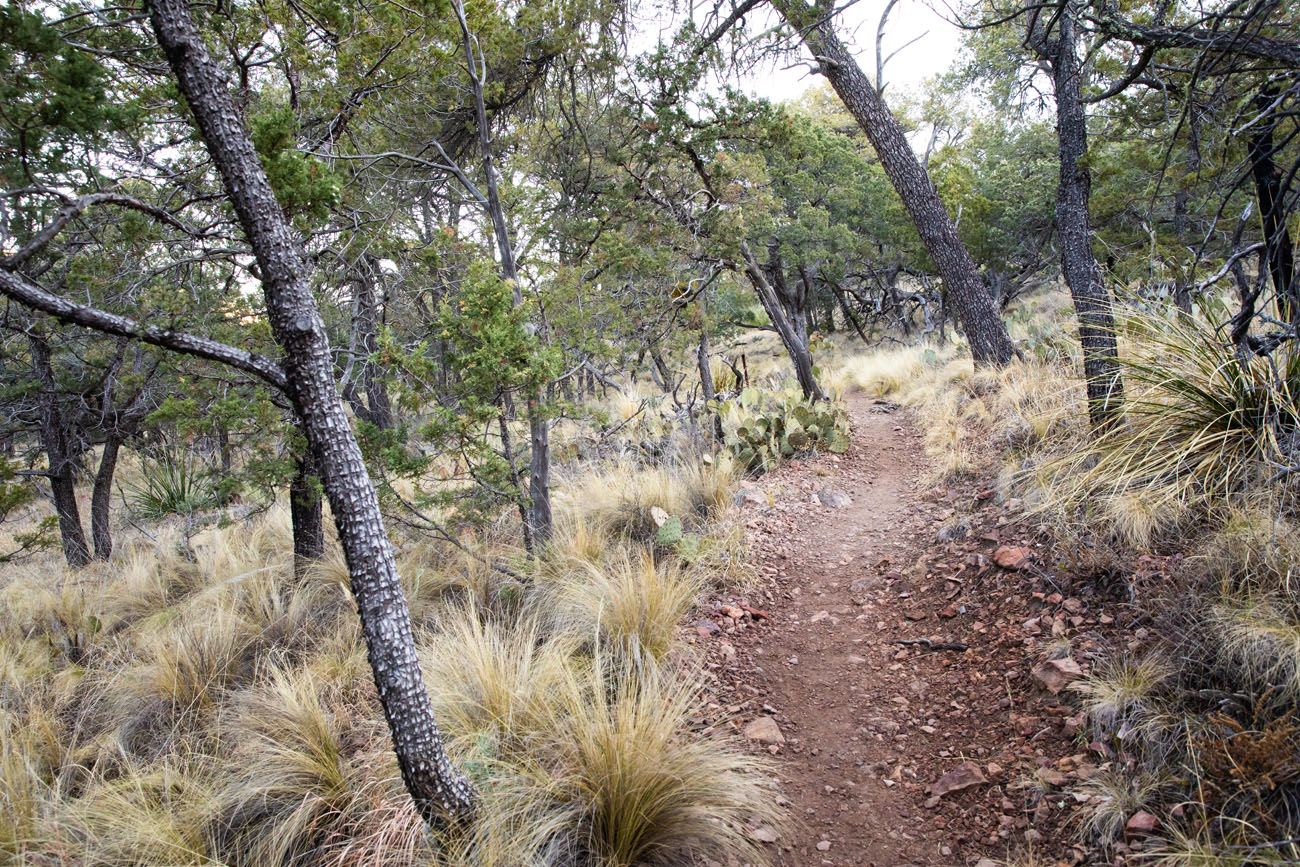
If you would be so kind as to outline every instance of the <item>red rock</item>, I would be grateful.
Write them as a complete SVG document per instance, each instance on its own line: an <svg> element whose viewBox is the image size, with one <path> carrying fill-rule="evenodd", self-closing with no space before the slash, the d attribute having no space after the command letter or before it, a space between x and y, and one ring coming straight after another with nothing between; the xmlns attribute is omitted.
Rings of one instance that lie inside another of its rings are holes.
<svg viewBox="0 0 1300 867"><path fill-rule="evenodd" d="M1152 834L1158 824L1158 819L1152 814L1145 811L1138 811L1131 816L1125 824L1125 836L1135 836Z"/></svg>
<svg viewBox="0 0 1300 867"><path fill-rule="evenodd" d="M975 786L986 784L988 781L982 769L972 761L966 761L942 775L930 788L931 794L936 797L943 797L948 794Z"/></svg>
<svg viewBox="0 0 1300 867"><path fill-rule="evenodd" d="M1047 660L1034 667L1032 671L1033 676L1047 689L1054 694L1059 693L1066 685L1082 677L1083 673L1078 663L1071 656L1060 659Z"/></svg>
<svg viewBox="0 0 1300 867"><path fill-rule="evenodd" d="M775 720L769 716L762 716L745 725L742 730L744 736L759 743L773 745L780 745L785 743L785 738Z"/></svg>
<svg viewBox="0 0 1300 867"><path fill-rule="evenodd" d="M993 559L996 564L1004 569L1015 570L1023 569L1027 565L1031 551L1026 547L1003 545L996 549L993 555Z"/></svg>

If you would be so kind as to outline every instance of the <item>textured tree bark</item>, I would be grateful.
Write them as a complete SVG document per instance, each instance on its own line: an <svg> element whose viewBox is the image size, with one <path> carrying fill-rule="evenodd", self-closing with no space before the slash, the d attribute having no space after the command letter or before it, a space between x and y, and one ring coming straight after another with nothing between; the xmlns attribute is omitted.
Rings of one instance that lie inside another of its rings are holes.
<svg viewBox="0 0 1300 867"><path fill-rule="evenodd" d="M885 172L907 210L930 257L948 289L967 335L974 361L983 365L1005 365L1015 354L1014 346L973 260L962 241L933 184L910 147L903 130L853 56L837 35L828 3L810 7L799 0L772 0L773 6L799 34L820 65L820 69L871 142Z"/></svg>
<svg viewBox="0 0 1300 867"><path fill-rule="evenodd" d="M1123 386L1119 365L1111 297L1105 285L1091 245L1092 237L1089 214L1090 174L1086 164L1087 146L1087 122L1081 91L1081 71L1077 55L1077 35L1072 11L1067 8L1056 21L1056 38L1031 33L1031 40L1052 67L1058 123L1059 179L1056 215L1063 273L1075 306L1083 355L1089 417L1094 430L1103 430L1113 422L1123 400Z"/></svg>
<svg viewBox="0 0 1300 867"><path fill-rule="evenodd" d="M801 339L797 326L788 315L785 304L781 300L762 267L747 244L742 241L740 249L744 264L744 270L779 336L794 366L797 380L805 398L816 401L827 399L816 380L813 369L813 359L805 338Z"/></svg>
<svg viewBox="0 0 1300 867"><path fill-rule="evenodd" d="M716 391L709 361L710 349L707 329L701 326L697 350L697 365L701 381L702 397L706 404L716 399Z"/></svg>
<svg viewBox="0 0 1300 867"><path fill-rule="evenodd" d="M111 557L113 546L111 527L111 506L112 488L121 442L120 436L109 435L104 443L98 469L93 484L91 503L91 531L95 559L107 560Z"/></svg>
<svg viewBox="0 0 1300 867"><path fill-rule="evenodd" d="M39 439L47 457L49 482L60 533L61 546L67 563L71 568L78 569L89 563L91 558L81 519L75 491L75 456L72 451L58 398L57 386L54 380L49 345L43 336L29 332L33 369L40 386L40 406Z"/></svg>
<svg viewBox="0 0 1300 867"><path fill-rule="evenodd" d="M296 473L290 484L289 495L294 557L294 574L301 577L312 563L322 558L325 552L323 511L314 459L308 454L297 458Z"/></svg>
<svg viewBox="0 0 1300 867"><path fill-rule="evenodd" d="M148 11L153 31L168 60L259 265L272 332L283 351L288 394L299 416L330 504L349 571L374 679L405 785L425 820L431 823L469 815L476 797L468 781L457 772L446 754L419 665L408 607L401 587L392 548L386 534L377 497L335 384L329 341L309 284L301 241L289 225L270 186L224 76L213 61L191 17L186 0L148 0Z"/></svg>
<svg viewBox="0 0 1300 867"><path fill-rule="evenodd" d="M354 307L354 323L356 351L364 355L361 378L363 383L366 400L362 405L359 400L354 405L361 417L382 430L392 428L392 416L391 405L384 379L372 358L378 349L378 336L380 320L379 304L376 297L375 284L378 278L376 263L365 257L357 265L359 272L353 282L356 297Z"/></svg>
<svg viewBox="0 0 1300 867"><path fill-rule="evenodd" d="M1300 322L1300 288L1297 284L1294 257L1294 248L1287 224L1287 214L1281 172L1273 159L1276 149L1273 135L1278 119L1273 104L1277 97L1276 86L1268 85L1260 91L1255 100L1256 110L1266 116L1258 123L1249 141L1249 158L1258 202L1269 275L1274 288L1279 318L1292 323Z"/></svg>

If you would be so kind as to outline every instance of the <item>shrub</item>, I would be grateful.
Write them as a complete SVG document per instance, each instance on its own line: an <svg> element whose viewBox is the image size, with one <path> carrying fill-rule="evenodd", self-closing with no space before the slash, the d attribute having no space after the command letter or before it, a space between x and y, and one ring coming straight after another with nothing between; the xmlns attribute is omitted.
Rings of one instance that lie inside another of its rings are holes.
<svg viewBox="0 0 1300 867"><path fill-rule="evenodd" d="M198 467L178 452L164 451L157 456L144 459L141 464L139 482L128 486L129 500L132 509L139 517L155 520L172 515L187 515L216 507L219 503L218 493L211 473Z"/></svg>

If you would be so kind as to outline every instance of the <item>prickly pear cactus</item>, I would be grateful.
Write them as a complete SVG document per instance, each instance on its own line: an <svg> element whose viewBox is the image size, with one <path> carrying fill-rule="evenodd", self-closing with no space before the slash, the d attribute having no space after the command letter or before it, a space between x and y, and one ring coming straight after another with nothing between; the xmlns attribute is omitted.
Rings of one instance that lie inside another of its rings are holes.
<svg viewBox="0 0 1300 867"><path fill-rule="evenodd" d="M724 443L740 463L752 471L761 472L773 468L782 460L811 451L844 452L849 445L847 415L842 405L826 401L813 403L791 390L767 392L751 387L721 407Z"/></svg>

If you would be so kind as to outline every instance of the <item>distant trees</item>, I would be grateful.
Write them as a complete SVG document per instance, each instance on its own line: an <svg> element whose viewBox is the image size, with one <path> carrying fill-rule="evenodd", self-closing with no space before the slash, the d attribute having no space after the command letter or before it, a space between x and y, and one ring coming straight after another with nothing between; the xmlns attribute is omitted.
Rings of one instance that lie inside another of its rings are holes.
<svg viewBox="0 0 1300 867"><path fill-rule="evenodd" d="M962 241L931 180L909 144L900 123L889 110L879 92L841 40L835 28L834 4L823 0L809 6L797 0L771 0L774 7L801 38L816 61L818 71L825 76L868 137L890 181L903 202L930 257L942 278L964 327L976 364L1005 365L1014 356L1014 347L974 261Z"/></svg>

